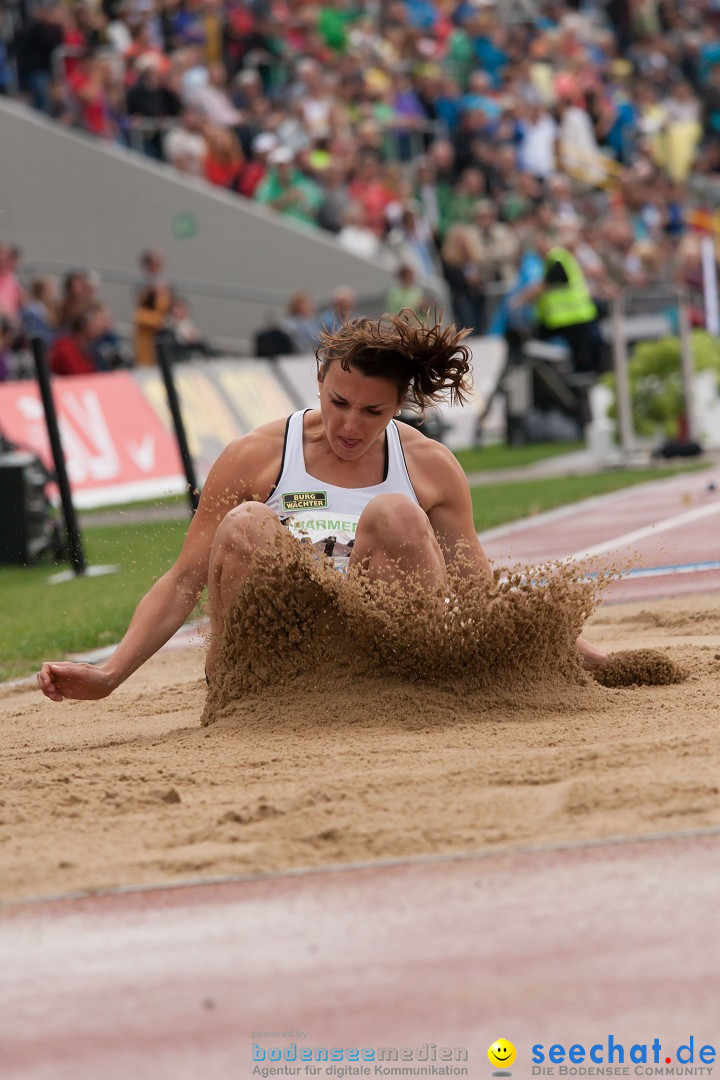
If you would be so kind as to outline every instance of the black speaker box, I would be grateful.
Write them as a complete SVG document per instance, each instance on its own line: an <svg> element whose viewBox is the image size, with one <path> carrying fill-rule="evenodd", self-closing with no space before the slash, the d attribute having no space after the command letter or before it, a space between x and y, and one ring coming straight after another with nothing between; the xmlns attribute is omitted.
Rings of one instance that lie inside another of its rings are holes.
<svg viewBox="0 0 720 1080"><path fill-rule="evenodd" d="M26 565L31 563L47 550L54 547L55 537L55 527L49 503L45 491L48 476L39 460L31 453L16 451L0 454L0 563Z"/></svg>

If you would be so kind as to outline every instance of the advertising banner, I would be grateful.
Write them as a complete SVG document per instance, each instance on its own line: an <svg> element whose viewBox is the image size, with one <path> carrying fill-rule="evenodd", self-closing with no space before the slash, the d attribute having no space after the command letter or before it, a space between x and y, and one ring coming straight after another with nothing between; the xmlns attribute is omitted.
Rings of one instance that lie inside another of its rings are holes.
<svg viewBox="0 0 720 1080"><path fill-rule="evenodd" d="M176 366L174 373L190 450L198 476L204 479L213 463L229 442L263 424L289 415L297 407L277 379L270 362L261 360L215 359L211 362L197 361ZM169 433L172 427L164 386L159 372L154 369L142 369L132 373L156 416Z"/></svg>
<svg viewBox="0 0 720 1080"><path fill-rule="evenodd" d="M155 497L184 490L184 480L175 443L150 407L130 373L118 372L104 374L53 379L52 384L62 442L66 458L69 477L76 503L81 508ZM35 451L49 469L53 468L42 404L35 381L19 381L0 385L0 430L7 439L21 447Z"/></svg>
<svg viewBox="0 0 720 1080"><path fill-rule="evenodd" d="M52 384L71 486L78 508L113 504L183 492L186 486L161 376L155 368L76 377L54 378ZM314 357L292 357L277 361L227 358L178 364L174 373L191 454L201 483L228 442L267 422L286 417L298 408L317 406L317 383ZM34 450L51 470L53 468L41 400L35 381L9 382L0 386L0 433L21 448ZM477 418L502 368L504 343L487 338L474 341L474 387L468 407L439 407L447 427L444 439L453 449L474 444Z"/></svg>
<svg viewBox="0 0 720 1080"><path fill-rule="evenodd" d="M213 463L227 444L246 430L239 422L235 412L230 409L210 373L191 364L185 364L175 368L174 375L189 447L198 477L204 480ZM160 373L155 369L143 369L133 373L140 390L155 415L156 420L174 438L171 418L165 389Z"/></svg>

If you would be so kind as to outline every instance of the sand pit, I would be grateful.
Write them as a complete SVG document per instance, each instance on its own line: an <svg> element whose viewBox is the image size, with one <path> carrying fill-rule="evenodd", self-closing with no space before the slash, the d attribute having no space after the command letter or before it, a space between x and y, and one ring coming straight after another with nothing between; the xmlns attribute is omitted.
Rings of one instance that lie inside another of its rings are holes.
<svg viewBox="0 0 720 1080"><path fill-rule="evenodd" d="M550 645L529 645L532 663L506 680L407 681L392 673L379 684L363 674L321 665L312 680L302 662L269 690L248 684L248 666L238 697L215 688L208 707L201 649L160 654L105 702L52 704L30 686L0 687L0 718L3 751L0 769L0 895L7 899L452 851L665 832L720 825L720 734L717 687L720 673L720 595L600 607L587 628L593 640L612 650L651 649L684 668L688 679L675 685L604 687L582 673L565 655L582 602L566 624L556 623ZM546 660L553 675L532 681Z"/></svg>

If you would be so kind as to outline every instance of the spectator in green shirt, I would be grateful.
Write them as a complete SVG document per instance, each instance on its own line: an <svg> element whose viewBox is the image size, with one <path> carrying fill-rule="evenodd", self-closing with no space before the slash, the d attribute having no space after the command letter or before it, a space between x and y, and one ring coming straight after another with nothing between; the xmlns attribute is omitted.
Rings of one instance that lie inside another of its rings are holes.
<svg viewBox="0 0 720 1080"><path fill-rule="evenodd" d="M343 53L347 52L347 35L348 27L358 18L359 12L354 10L348 0L335 0L334 4L321 7L318 14L317 23L317 29L321 37L329 47L338 52Z"/></svg>
<svg viewBox="0 0 720 1080"><path fill-rule="evenodd" d="M486 194L486 182L482 172L478 168L468 167L462 173L457 183L454 187L452 196L447 207L445 222L447 228L457 224L470 224L473 220L477 204Z"/></svg>
<svg viewBox="0 0 720 1080"><path fill-rule="evenodd" d="M294 219L310 225L315 224L318 210L322 202L322 192L316 183L295 167L294 153L287 147L279 146L267 157L270 170L256 189L254 197L260 202Z"/></svg>
<svg viewBox="0 0 720 1080"><path fill-rule="evenodd" d="M418 314L427 309L429 305L422 286L417 283L414 269L407 265L401 265L398 270L396 283L389 288L385 297L385 306L387 313L398 314L404 309L410 309Z"/></svg>

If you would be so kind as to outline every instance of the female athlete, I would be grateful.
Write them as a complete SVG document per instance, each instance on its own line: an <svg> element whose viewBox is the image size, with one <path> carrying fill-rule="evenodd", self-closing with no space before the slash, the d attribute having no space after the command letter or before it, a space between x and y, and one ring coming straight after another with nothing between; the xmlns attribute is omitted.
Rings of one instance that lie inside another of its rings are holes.
<svg viewBox="0 0 720 1080"><path fill-rule="evenodd" d="M463 573L490 575L490 565L475 532L469 486L463 470L447 448L393 418L406 401L422 408L444 395L462 403L469 385L470 353L463 341L468 331L424 325L411 311L378 320L359 318L323 334L318 350L319 407L262 426L229 444L212 467L178 559L142 599L117 650L105 664L46 662L38 674L39 687L50 700L105 698L165 644L187 619L207 583L210 594L211 632L206 671L212 680L223 632L225 614L252 567L255 552L274 544L279 559L298 542L312 543L317 554L331 557L339 572L358 572L393 581L407 574L426 579L428 586L442 585L454 560L462 553ZM580 637L577 644L586 667L599 667L605 655Z"/></svg>

